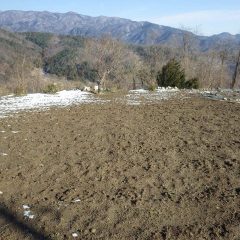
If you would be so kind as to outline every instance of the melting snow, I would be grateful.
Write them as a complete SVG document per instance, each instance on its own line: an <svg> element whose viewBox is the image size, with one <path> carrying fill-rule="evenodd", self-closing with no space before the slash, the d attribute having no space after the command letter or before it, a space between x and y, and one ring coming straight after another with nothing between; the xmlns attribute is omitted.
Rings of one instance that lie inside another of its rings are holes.
<svg viewBox="0 0 240 240"><path fill-rule="evenodd" d="M180 90L178 88L174 88L168 87L166 88L163 87L159 88L155 91L150 91L142 89L134 90L129 91L129 93L126 97L127 103L129 105L139 105L141 104L143 100L148 102L152 102L157 101L167 100L177 95Z"/></svg>
<svg viewBox="0 0 240 240"><path fill-rule="evenodd" d="M72 233L72 236L75 238L79 237L78 236L78 234L76 233Z"/></svg>
<svg viewBox="0 0 240 240"><path fill-rule="evenodd" d="M240 90L238 89L233 89L235 90L229 89L220 89L218 90L200 90L198 91L203 97L215 100L226 101L239 102L240 92Z"/></svg>
<svg viewBox="0 0 240 240"><path fill-rule="evenodd" d="M31 219L32 219L36 216L34 215L33 215L31 211L29 206L27 205L23 205L24 212L23 213L24 217Z"/></svg>
<svg viewBox="0 0 240 240"><path fill-rule="evenodd" d="M7 156L9 154L4 153L0 153L1 156Z"/></svg>
<svg viewBox="0 0 240 240"><path fill-rule="evenodd" d="M11 95L0 97L0 118L8 116L14 113L17 113L21 111L31 111L38 110L47 109L54 106L59 107L69 106L74 104L93 103L103 103L108 101L102 100L93 94L91 93L85 92L78 90L72 90L68 91L61 91L55 94L29 94L25 96L17 97ZM216 100L227 100L236 102L240 103L240 90L233 91L228 89L215 91L209 90L179 90L178 88L166 87L168 88L161 87L154 91L150 91L142 89L134 90L129 91L128 95L119 98L116 100L126 104L133 105L139 105L145 103L149 103L161 101L166 100L177 97L180 100L187 98L194 94L202 96L206 98L210 98ZM12 131L13 133L17 133L17 131Z"/></svg>
<svg viewBox="0 0 240 240"><path fill-rule="evenodd" d="M25 96L15 97L13 95L9 95L4 97L0 97L0 118L8 115L12 113L16 113L22 111L27 110L42 109L46 109L53 106L68 106L73 104L86 103L92 103L101 102L103 101L97 98L92 94L78 90L64 91L59 92L55 94L39 94L41 93L33 94L29 94Z"/></svg>
<svg viewBox="0 0 240 240"><path fill-rule="evenodd" d="M176 92L181 91L176 87L174 88L170 87L164 88L166 87L159 87L157 90L157 92Z"/></svg>
<svg viewBox="0 0 240 240"><path fill-rule="evenodd" d="M24 210L29 209L31 208L27 205L23 205L23 209L26 209Z"/></svg>
<svg viewBox="0 0 240 240"><path fill-rule="evenodd" d="M139 89L135 90L131 90L128 92L132 93L134 93L138 94L139 92L139 94L144 93L148 93L148 91L143 89Z"/></svg>

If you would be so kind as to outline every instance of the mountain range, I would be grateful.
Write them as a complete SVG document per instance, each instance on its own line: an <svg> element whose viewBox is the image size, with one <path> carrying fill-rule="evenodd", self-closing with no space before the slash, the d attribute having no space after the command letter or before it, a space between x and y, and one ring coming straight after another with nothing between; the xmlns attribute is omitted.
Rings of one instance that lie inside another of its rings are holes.
<svg viewBox="0 0 240 240"><path fill-rule="evenodd" d="M54 13L45 11L41 12L31 11L21 11L12 10L8 11L0 11L0 28L10 31L17 32L47 32L62 35L68 35L88 37L100 37L104 35L108 35L112 37L120 40L129 44L152 45L158 44L161 45L166 45L170 47L178 47L183 45L183 36L187 36L191 38L191 42L195 48L201 51L205 51L218 48L224 46L235 49L240 45L240 34L234 35L227 33L223 33L211 36L199 36L187 31L170 27L155 24L148 22L139 22L121 18L113 17L106 17L102 16L98 17L91 17L72 12L62 13Z"/></svg>

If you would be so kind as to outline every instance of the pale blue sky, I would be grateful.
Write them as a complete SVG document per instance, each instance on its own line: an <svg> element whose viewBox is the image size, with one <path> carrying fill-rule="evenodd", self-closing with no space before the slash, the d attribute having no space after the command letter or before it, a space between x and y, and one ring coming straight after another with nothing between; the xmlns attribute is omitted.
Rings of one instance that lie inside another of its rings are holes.
<svg viewBox="0 0 240 240"><path fill-rule="evenodd" d="M224 32L229 32L233 34L240 33L240 0L122 0L118 1L110 0L81 0L77 1L71 0L1 0L0 9L1 11L8 10L35 10L42 11L44 10L58 12L65 12L72 11L91 16L99 16L99 15L120 17L140 21L148 21L163 25L175 27L185 26L186 28L197 29L199 34L209 35Z"/></svg>

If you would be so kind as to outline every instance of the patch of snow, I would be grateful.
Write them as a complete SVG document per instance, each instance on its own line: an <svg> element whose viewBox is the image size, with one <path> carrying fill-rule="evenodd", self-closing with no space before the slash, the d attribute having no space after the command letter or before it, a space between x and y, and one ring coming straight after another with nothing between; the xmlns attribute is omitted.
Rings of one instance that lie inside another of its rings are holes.
<svg viewBox="0 0 240 240"><path fill-rule="evenodd" d="M32 219L36 216L32 214L31 215L31 211L24 211L24 217L26 217L30 219Z"/></svg>
<svg viewBox="0 0 240 240"><path fill-rule="evenodd" d="M93 91L98 91L99 88L98 85L95 85L93 89L95 90Z"/></svg>
<svg viewBox="0 0 240 240"><path fill-rule="evenodd" d="M174 87L158 87L157 92L174 92L181 91L176 87L172 88Z"/></svg>
<svg viewBox="0 0 240 240"><path fill-rule="evenodd" d="M0 156L7 156L9 154L5 153L0 153Z"/></svg>
<svg viewBox="0 0 240 240"><path fill-rule="evenodd" d="M5 133L5 131L0 131L0 133Z"/></svg>
<svg viewBox="0 0 240 240"><path fill-rule="evenodd" d="M72 236L75 238L79 237L78 236L78 234L76 233L72 233Z"/></svg>
<svg viewBox="0 0 240 240"><path fill-rule="evenodd" d="M152 102L161 101L170 99L175 96L177 95L180 90L178 88L166 87L168 88L163 87L159 87L156 91L148 91L143 89L133 90L129 91L129 93L126 97L127 103L129 105L139 105L145 102L151 103Z"/></svg>
<svg viewBox="0 0 240 240"><path fill-rule="evenodd" d="M102 103L103 101L99 99L93 94L85 92L78 90L72 90L68 91L64 90L59 92L55 94L39 94L41 93L33 94L29 94L25 96L16 97L11 95L10 96L0 97L0 118L9 115L13 113L17 113L21 111L40 109L47 109L54 106L61 107L69 106L73 104L94 103Z"/></svg>
<svg viewBox="0 0 240 240"><path fill-rule="evenodd" d="M95 95L91 93L78 90L72 90L68 91L64 90L59 92L55 94L29 94L25 96L18 97L11 95L0 97L0 118L9 116L9 115L23 111L47 110L51 107L64 107L79 104L100 103L104 103L110 100L102 100ZM187 97L191 97L192 95L201 96L205 98L209 98L215 100L227 100L239 103L240 95L240 90L231 90L227 89L213 90L205 89L197 90L193 89L189 90L181 90L177 88L167 87L159 87L154 91L150 91L142 89L132 90L125 96L119 98L116 100L129 105L137 105L162 101L167 100L174 98L181 100ZM19 131L12 131L12 133L16 133ZM12 127L9 124L8 127Z"/></svg>
<svg viewBox="0 0 240 240"><path fill-rule="evenodd" d="M84 91L90 92L91 91L91 87L89 87L85 86L83 90Z"/></svg>
<svg viewBox="0 0 240 240"><path fill-rule="evenodd" d="M31 219L32 219L36 216L34 215L33 215L31 211L29 206L27 205L23 205L24 212L23 213L24 217Z"/></svg>
<svg viewBox="0 0 240 240"><path fill-rule="evenodd" d="M76 203L81 202L81 200L80 199L76 199L71 202Z"/></svg>
<svg viewBox="0 0 240 240"><path fill-rule="evenodd" d="M24 210L29 209L31 208L27 205L23 205L23 209L26 209Z"/></svg>
<svg viewBox="0 0 240 240"><path fill-rule="evenodd" d="M240 98L240 90L238 89L219 89L215 90L211 89L203 89L199 90L194 90L196 94L200 94L202 97L214 100L223 101L239 102L238 101L239 96Z"/></svg>
<svg viewBox="0 0 240 240"><path fill-rule="evenodd" d="M24 216L29 216L31 212L30 210L25 210L24 212Z"/></svg>
<svg viewBox="0 0 240 240"><path fill-rule="evenodd" d="M133 93L137 93L135 94L140 93L148 93L149 91L142 89L139 89L135 90L131 90L128 92Z"/></svg>
<svg viewBox="0 0 240 240"><path fill-rule="evenodd" d="M4 192L0 191L0 195L4 194L2 193Z"/></svg>

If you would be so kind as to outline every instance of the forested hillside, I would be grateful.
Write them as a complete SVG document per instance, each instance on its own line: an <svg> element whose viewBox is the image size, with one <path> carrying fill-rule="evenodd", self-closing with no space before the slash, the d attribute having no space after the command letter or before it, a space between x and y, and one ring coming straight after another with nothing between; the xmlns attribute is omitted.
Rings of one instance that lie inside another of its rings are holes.
<svg viewBox="0 0 240 240"><path fill-rule="evenodd" d="M112 88L127 89L131 89L135 87L143 87L153 89L157 84L157 77L161 72L163 66L167 64L170 60L175 59L184 71L187 79L197 79L199 87L210 88L225 87L230 87L235 70L237 61L238 51L223 46L211 51L201 52L196 50L192 44L190 35L185 35L182 46L171 48L165 46L153 45L155 46L130 45L110 38L106 36L101 38L85 38L77 36L56 35L49 33L11 33L1 29L0 34L0 71L1 87L15 92L30 92L43 91L48 84L55 83L61 80L68 82L82 83L86 85L96 84L101 82L103 88L114 89ZM240 83L237 78L236 86ZM45 79L50 79L50 82Z"/></svg>

